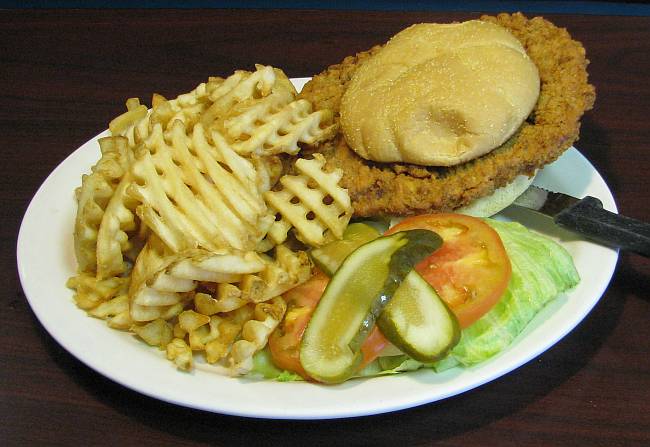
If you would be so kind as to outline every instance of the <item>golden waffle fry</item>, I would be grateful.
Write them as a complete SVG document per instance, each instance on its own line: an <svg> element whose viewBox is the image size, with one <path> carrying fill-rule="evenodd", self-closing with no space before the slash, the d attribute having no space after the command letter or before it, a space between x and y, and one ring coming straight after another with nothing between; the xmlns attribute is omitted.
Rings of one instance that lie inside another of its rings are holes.
<svg viewBox="0 0 650 447"><path fill-rule="evenodd" d="M164 129L168 129L175 120L181 121L189 128L193 127L199 120L201 115L205 112L210 105L209 91L221 82L215 81L210 81L207 83L201 83L195 89L190 92L182 94L172 100L167 100L159 95L152 110L149 122L149 130L151 130L155 124L160 123ZM135 140L143 141L146 136L142 131L143 129L139 127Z"/></svg>
<svg viewBox="0 0 650 447"><path fill-rule="evenodd" d="M278 296L266 302L254 304L250 303L234 311L217 315L207 316L191 310L185 311L178 316L178 322L173 329L168 325L162 328L161 319L135 329L141 332L145 332L146 340L150 345L157 345L163 334L168 338L175 337L167 346L168 358L174 361L180 369L189 370L193 363L191 356L192 351L204 352L207 362L212 364L218 362L234 375L244 375L252 369L254 354L265 347L272 331L276 328L286 312L286 304L282 298ZM183 361L177 361L180 357Z"/></svg>
<svg viewBox="0 0 650 447"><path fill-rule="evenodd" d="M235 281L228 283L210 284L202 283L201 288L205 291L197 292L194 296L195 308L203 314L210 315L235 310L250 302L256 303L269 300L306 281L311 274L312 263L305 251L294 252L284 245L277 245L274 252L275 259L267 255L260 256L264 263L264 268L257 273L244 274Z"/></svg>
<svg viewBox="0 0 650 447"><path fill-rule="evenodd" d="M298 159L295 164L301 175L285 175L280 180L283 189L276 191L269 191L263 194L270 206L283 216L295 229L297 237L304 242L313 246L319 246L334 239L340 239L352 215L353 211L349 196L346 190L338 185L342 175L342 171L338 169L328 173L323 170L325 161L321 154L315 154L312 160ZM276 225L283 231L282 223ZM270 232L278 231L272 227Z"/></svg>
<svg viewBox="0 0 650 447"><path fill-rule="evenodd" d="M197 249L169 255L163 243L153 236L140 254L133 269L131 286L129 290L131 318L136 321L147 321L159 318L167 319L176 315L192 298L197 311L207 316L237 309L249 302L262 302L281 294L307 280L310 275L311 263L305 251L294 252L283 245L275 247L275 259L252 252L241 252L226 250L216 253ZM200 283L212 290L212 294L200 292L191 294Z"/></svg>
<svg viewBox="0 0 650 447"><path fill-rule="evenodd" d="M257 190L262 193L271 189L277 182L282 175L283 167L281 159L277 156L254 156L250 159L254 166L257 176Z"/></svg>
<svg viewBox="0 0 650 447"><path fill-rule="evenodd" d="M225 250L220 255L200 250L189 250L179 254L171 253L156 236L152 236L136 261L133 271L130 307L132 317L135 322L170 320L170 337L174 337L174 346L168 348L168 353L183 352L178 338L193 351L204 351L208 362L213 363L223 360L227 366L239 374L249 367L251 356L265 345L268 335L278 324L268 316L275 317L279 321L287 307L278 295L304 281L310 276L311 264L305 252L293 252L283 245L275 247L275 259L254 252L240 253ZM144 338L138 331L144 331L146 325L134 325L134 331ZM213 293L194 292L199 283L202 289ZM208 281L229 279L232 283ZM234 276L221 278L212 273ZM261 266L251 262L255 258L261 262ZM181 368L191 367L183 360ZM248 273L244 271L255 269L260 271Z"/></svg>
<svg viewBox="0 0 650 447"><path fill-rule="evenodd" d="M106 320L108 326L115 329L126 330L130 328L133 324L129 310L129 299L127 294L123 294L100 304L96 307L90 310L88 314L94 317Z"/></svg>
<svg viewBox="0 0 650 447"><path fill-rule="evenodd" d="M67 281L66 286L75 290L74 299L78 307L87 311L88 315L105 320L108 326L115 329L126 330L133 324L129 313L128 292L130 277L113 277L99 280L94 274L81 272Z"/></svg>
<svg viewBox="0 0 650 447"><path fill-rule="evenodd" d="M174 338L166 347L166 355L168 359L173 361L179 369L186 371L192 370L193 364L193 356L192 351L185 341L179 338Z"/></svg>
<svg viewBox="0 0 650 447"><path fill-rule="evenodd" d="M278 213L275 220L272 224L268 231L267 236L263 242L266 241L273 246L283 243L287 240L289 231L292 227L291 222L281 214ZM269 251L267 250L259 250L262 251Z"/></svg>
<svg viewBox="0 0 650 447"><path fill-rule="evenodd" d="M166 284L164 279L160 281L165 287L160 286L156 289L150 287L150 283L154 282L157 275L165 276L164 271L174 260L173 254L169 250L156 236L152 235L138 256L131 274L131 284L129 288L130 310L131 317L135 322L150 321L160 318L167 320L180 313L184 309L183 296L177 292L183 290L194 290L194 281L176 280L170 279L170 284Z"/></svg>
<svg viewBox="0 0 650 447"><path fill-rule="evenodd" d="M257 303L269 300L306 281L311 276L311 262L306 252L302 251L294 252L284 245L279 245L275 247L275 260L267 256L263 257L266 263L266 268L259 273L244 275L242 280L238 285L245 300Z"/></svg>
<svg viewBox="0 0 650 447"><path fill-rule="evenodd" d="M82 176L82 186L76 190L77 208L74 233L75 254L78 262L78 272L95 272L97 267L97 238L105 211L118 185L128 169L130 158L130 152L126 140L121 137L106 137L100 139L99 143L102 155L90 174Z"/></svg>
<svg viewBox="0 0 650 447"><path fill-rule="evenodd" d="M136 325L132 327L132 331L136 334L148 344L152 346L156 346L163 350L172 342L173 336L173 332L172 327L169 323L162 319L157 319L141 326Z"/></svg>
<svg viewBox="0 0 650 447"><path fill-rule="evenodd" d="M244 155L270 155L286 153L295 155L300 149L298 143L314 144L334 136L337 126L333 121L333 114L328 110L312 111L312 105L307 100L296 100L296 91L290 81L282 71L271 67L258 65L255 73L239 71L224 81L210 96L215 101L200 119L206 129L212 126L221 132L237 153Z"/></svg>
<svg viewBox="0 0 650 447"><path fill-rule="evenodd" d="M209 317L192 311L185 312L179 316L179 321L175 326L173 332L176 337L184 342L193 351L204 351L208 363L215 363L225 359L228 355L234 342L239 337L245 323L254 317L254 305L246 305L235 311Z"/></svg>
<svg viewBox="0 0 650 447"><path fill-rule="evenodd" d="M159 318L168 319L178 315L193 298L188 292L193 292L201 281L218 284L240 282L245 275L263 271L268 265L255 251L245 252L229 249L210 252L200 249L192 249L177 253L172 252L155 236L151 236L136 261L132 274L132 281L129 290L131 318L136 321L148 321Z"/></svg>
<svg viewBox="0 0 650 447"><path fill-rule="evenodd" d="M254 354L265 347L271 334L279 324L283 317L287 307L282 297L279 296L267 302L259 303L255 306L254 318L248 321L242 326L241 339L233 343L228 360L229 365L233 374L238 375L244 375L251 371L253 367L253 358Z"/></svg>
<svg viewBox="0 0 650 447"><path fill-rule="evenodd" d="M129 268L124 261L124 253L134 248L128 232L134 232L137 228L134 211L135 203L124 194L130 183L128 169L133 157L125 137L105 137L99 141L103 155L91 174L83 178L82 185L78 193L78 208L75 229L75 245L80 271L96 272L98 279L106 279L123 274Z"/></svg>
<svg viewBox="0 0 650 447"><path fill-rule="evenodd" d="M205 343L205 352L207 363L215 363L227 356L234 341L241 331L242 325L238 323L229 321L225 319L217 319L213 317L210 323L215 322L219 332L219 336Z"/></svg>
<svg viewBox="0 0 650 447"><path fill-rule="evenodd" d="M297 94L295 89L282 71L268 66L256 65L256 72L251 72L239 70L224 80L215 88L211 90L209 97L212 102L211 106L201 115L201 122L207 130L213 123L227 115L233 107L242 102L256 98L266 97L271 94L274 88L288 91L293 95Z"/></svg>
<svg viewBox="0 0 650 447"><path fill-rule="evenodd" d="M102 279L117 276L124 273L128 267L124 260L124 254L130 251L133 247L133 241L128 233L134 233L137 229L135 212L136 202L127 196L126 192L132 181L132 176L128 172L119 183L107 205L97 234L97 278Z"/></svg>
<svg viewBox="0 0 650 447"><path fill-rule="evenodd" d="M209 323L210 323L210 317L196 312L192 310L188 310L181 313L178 317L178 322L180 327L185 331L189 333L194 331L200 327Z"/></svg>
<svg viewBox="0 0 650 447"><path fill-rule="evenodd" d="M286 75L276 76L276 81L270 92L265 96L253 97L245 99L232 107L223 114L217 122L216 126L224 130L226 136L231 140L245 140L252 134L251 130L255 130L261 123L264 118L275 114L295 99L296 93L292 86L287 83Z"/></svg>
<svg viewBox="0 0 650 447"><path fill-rule="evenodd" d="M213 342L217 340L221 342L222 346L221 350L227 354L230 345L223 339L224 335L220 330L219 317L209 317L201 315L201 316L206 318L206 323L202 324L194 329L188 330L188 339L190 348L194 351L205 351L207 343ZM238 333L239 329L235 332Z"/></svg>
<svg viewBox="0 0 650 447"><path fill-rule="evenodd" d="M158 94L154 93L152 97L152 107L150 111L136 98L130 98L127 102L127 112L117 117L110 123L109 128L114 136L123 136L127 138L130 147L134 147L144 141L149 135L154 125L160 123L164 130L168 128L174 120L180 120L190 128L198 122L199 118L211 104L209 93L224 81L219 78L210 78L209 82L199 84L196 88L189 92L180 95L174 99L169 100Z"/></svg>
<svg viewBox="0 0 650 447"><path fill-rule="evenodd" d="M130 277L115 277L102 280L98 280L94 274L85 273L81 273L76 276L69 278L66 284L67 287L75 290L74 300L81 309L90 310L101 304L127 292L129 287Z"/></svg>
<svg viewBox="0 0 650 447"><path fill-rule="evenodd" d="M314 144L333 137L336 132L337 126L330 111L325 109L312 113L312 104L305 100L296 100L296 91L291 82L282 71L271 67L258 65L255 72L238 71L228 78L211 93L210 97L214 102L201 118L201 122L206 129L213 127L221 132L237 153L244 155L271 155L283 153L295 155L300 149L298 143Z"/></svg>
<svg viewBox="0 0 650 447"><path fill-rule="evenodd" d="M195 308L201 313L207 315L213 315L217 313L228 312L240 308L248 302L245 298L242 298L242 292L238 287L232 284L218 284L214 295L199 292L195 294L194 299Z"/></svg>
<svg viewBox="0 0 650 447"><path fill-rule="evenodd" d="M240 141L233 143L233 148L240 154L273 155L283 153L294 155L300 150L298 143L314 144L333 137L336 131L336 126L333 122L333 114L328 110L323 110L312 112L312 104L305 100L296 100L285 104L277 112L270 113L262 108L258 109L253 109L247 113L228 119L224 124L230 136ZM248 138L242 140L241 136L245 134ZM237 129L236 133L231 129ZM258 112L252 115L253 111Z"/></svg>
<svg viewBox="0 0 650 447"><path fill-rule="evenodd" d="M255 170L251 163L226 148L218 140L216 145L211 145L201 125L196 125L190 139L184 125L179 121L174 121L168 143L160 125L156 126L132 166L134 182L128 189L129 194L141 203L135 210L142 221L172 249L177 252L190 248L204 248L210 250L231 247L242 250L253 249L264 236L273 219L256 187Z"/></svg>
<svg viewBox="0 0 650 447"><path fill-rule="evenodd" d="M109 129L111 132L112 136L119 136L124 135L147 116L148 110L145 105L141 105L138 98L129 98L126 103L127 107L127 111L113 119L109 124Z"/></svg>

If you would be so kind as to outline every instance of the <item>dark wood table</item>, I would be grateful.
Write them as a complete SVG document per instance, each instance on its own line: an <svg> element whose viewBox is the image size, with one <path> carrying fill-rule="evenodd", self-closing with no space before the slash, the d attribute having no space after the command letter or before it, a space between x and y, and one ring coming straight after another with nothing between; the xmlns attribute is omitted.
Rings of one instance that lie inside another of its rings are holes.
<svg viewBox="0 0 650 447"><path fill-rule="evenodd" d="M575 330L543 355L498 380L454 398L397 413L343 420L297 422L247 419L203 412L167 404L123 388L93 371L65 351L47 333L31 311L17 277L15 251L18 228L30 199L50 171L76 148L106 126L123 108L126 97L149 98L154 91L170 96L189 90L210 75L224 76L239 68L251 69L255 62L282 67L290 77L309 76L349 55L382 41L413 22L470 19L477 13L208 10L38 11L0 11L0 51L1 225L3 291L0 318L0 445L325 445L499 445L588 445L593 446L650 445L650 261L635 255L622 253L614 278L598 305ZM650 222L648 171L650 167L650 17L546 16L572 33L588 49L590 80L597 88L596 108L585 116L578 147L602 174L614 192L621 213Z"/></svg>

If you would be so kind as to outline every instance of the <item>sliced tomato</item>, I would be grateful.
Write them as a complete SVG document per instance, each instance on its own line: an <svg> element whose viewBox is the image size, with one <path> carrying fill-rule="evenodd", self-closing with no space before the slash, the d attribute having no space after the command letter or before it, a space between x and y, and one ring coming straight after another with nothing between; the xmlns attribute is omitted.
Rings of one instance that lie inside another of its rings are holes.
<svg viewBox="0 0 650 447"><path fill-rule="evenodd" d="M308 375L303 368L300 362L300 344L303 334L312 315L329 281L329 277L319 271L304 283L286 292L283 297L287 303L287 311L281 324L269 337L268 345L275 365L280 368L294 372L309 380ZM373 361L388 343L376 326L361 347L363 356L362 367Z"/></svg>
<svg viewBox="0 0 650 447"><path fill-rule="evenodd" d="M269 337L268 345L275 365L280 368L300 374L304 379L309 377L302 367L299 356L300 350L300 341L313 312L316 307L329 280L324 273L318 272L307 281L285 293L283 297L287 303L287 310L284 318L277 329Z"/></svg>
<svg viewBox="0 0 650 447"><path fill-rule="evenodd" d="M427 229L438 233L444 241L439 249L417 265L416 269L450 307L457 317L461 328L468 327L491 309L499 300L507 287L511 274L511 264L504 246L497 232L482 220L474 217L452 213L441 213L416 216L404 220L390 229L388 233L412 229Z"/></svg>
<svg viewBox="0 0 650 447"><path fill-rule="evenodd" d="M359 370L363 369L367 365L376 359L383 350L387 347L389 343L388 341L376 325L375 325L367 338L361 348L363 359L361 364Z"/></svg>

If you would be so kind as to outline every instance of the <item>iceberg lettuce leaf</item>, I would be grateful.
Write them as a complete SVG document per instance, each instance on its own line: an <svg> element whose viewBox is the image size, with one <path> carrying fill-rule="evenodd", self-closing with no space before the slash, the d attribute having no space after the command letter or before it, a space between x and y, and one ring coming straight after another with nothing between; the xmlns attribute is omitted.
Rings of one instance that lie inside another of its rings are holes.
<svg viewBox="0 0 650 447"><path fill-rule="evenodd" d="M512 277L503 297L489 312L468 328L464 329L460 341L452 350L450 354L458 363L467 366L481 362L504 350L522 332L525 327L546 304L563 292L577 285L579 281L579 275L568 252L561 245L546 237L531 231L517 222L505 222L487 219L487 223L495 229L501 238L508 253L512 267ZM449 359L444 360L449 363Z"/></svg>

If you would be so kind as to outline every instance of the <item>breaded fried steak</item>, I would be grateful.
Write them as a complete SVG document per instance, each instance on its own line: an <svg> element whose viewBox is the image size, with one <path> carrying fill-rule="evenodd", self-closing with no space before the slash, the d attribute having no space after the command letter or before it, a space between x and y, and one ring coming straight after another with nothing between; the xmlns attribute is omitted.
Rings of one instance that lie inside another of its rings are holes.
<svg viewBox="0 0 650 447"><path fill-rule="evenodd" d="M568 32L539 17L529 19L519 13L484 16L479 20L495 23L506 28L519 40L539 72L540 86L537 102L532 112L515 133L504 143L482 156L453 166L426 166L397 162L385 163L366 160L353 151L340 130L335 138L308 150L323 153L330 167L343 169L342 184L350 193L356 216L405 215L449 211L465 206L477 199L491 194L497 189L505 186L521 175L532 176L536 170L555 160L578 139L580 119L584 112L592 108L595 98L595 88L588 83L586 67L588 63L583 46L571 38ZM307 83L300 96L311 101L316 109L328 108L334 112L336 121L340 119L341 101L355 72L383 47L377 46L371 49L346 58L339 64L331 66Z"/></svg>

